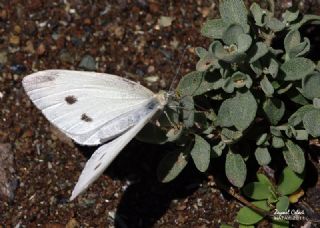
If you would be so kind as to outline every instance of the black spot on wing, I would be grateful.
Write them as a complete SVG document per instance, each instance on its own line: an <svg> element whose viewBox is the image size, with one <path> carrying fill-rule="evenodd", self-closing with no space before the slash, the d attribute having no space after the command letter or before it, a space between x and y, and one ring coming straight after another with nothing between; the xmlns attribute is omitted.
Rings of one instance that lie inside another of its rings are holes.
<svg viewBox="0 0 320 228"><path fill-rule="evenodd" d="M73 104L77 102L77 98L72 95L68 95L70 96L65 97L65 101L69 104L71 104L69 105Z"/></svg>
<svg viewBox="0 0 320 228"><path fill-rule="evenodd" d="M37 78L36 76L37 83L41 83L50 82L54 81L58 76L59 78L59 74L57 72L53 71L41 71L43 72L39 72L39 76Z"/></svg>
<svg viewBox="0 0 320 228"><path fill-rule="evenodd" d="M96 170L100 167L101 163L100 163L93 169Z"/></svg>
<svg viewBox="0 0 320 228"><path fill-rule="evenodd" d="M102 155L99 159L101 162L101 160L105 155L105 153L103 154Z"/></svg>
<svg viewBox="0 0 320 228"><path fill-rule="evenodd" d="M81 116L81 120L82 120L86 122L92 122L92 118L90 118L87 114L83 113Z"/></svg>

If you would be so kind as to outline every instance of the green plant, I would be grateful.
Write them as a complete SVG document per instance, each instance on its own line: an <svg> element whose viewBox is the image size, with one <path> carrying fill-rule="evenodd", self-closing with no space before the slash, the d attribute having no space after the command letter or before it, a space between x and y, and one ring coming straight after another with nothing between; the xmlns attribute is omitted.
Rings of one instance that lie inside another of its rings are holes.
<svg viewBox="0 0 320 228"><path fill-rule="evenodd" d="M301 15L298 10L290 9L286 10L281 21L274 16L274 2L270 0L270 9L263 9L254 2L248 11L241 0L221 0L219 6L221 18L208 20L202 28L201 33L212 40L208 48L198 47L194 50L200 59L196 65L196 70L184 76L176 89L177 101L171 101L167 111L171 124L164 116L160 120L160 128L152 127L154 133L159 135L159 143L174 142L179 146L177 150L169 153L165 156L158 169L159 177L164 182L170 181L176 177L191 160L200 171L205 172L209 166L209 161L214 166L216 157L225 156L225 173L231 184L240 188L244 186L247 176L247 169L246 161L253 157L260 166L267 166L277 161L277 157L284 160L289 169L298 175L303 173L305 169L305 152L302 148L306 147L309 138L320 136L320 65L307 57L310 50L310 42L308 38L301 36L299 29L307 23L319 24L320 17L313 15ZM280 189L281 183L275 192L268 190L268 198L264 199L263 204L273 196L276 203L288 194L275 194Z"/></svg>
<svg viewBox="0 0 320 228"><path fill-rule="evenodd" d="M286 167L281 174L279 181L277 185L273 184L264 174L257 174L257 182L253 182L249 183L243 187L242 191L244 195L255 201L251 202L255 206L266 211L270 211L276 209L277 213L269 215L271 218L282 212L287 212L290 204L289 195L297 191L301 185L303 181L303 175L294 173L290 168ZM245 225L252 225L257 223L265 217L266 215L257 212L246 206L240 209L237 216L237 220L240 224ZM288 221L279 219L277 220L273 220L273 225L279 227L288 227Z"/></svg>

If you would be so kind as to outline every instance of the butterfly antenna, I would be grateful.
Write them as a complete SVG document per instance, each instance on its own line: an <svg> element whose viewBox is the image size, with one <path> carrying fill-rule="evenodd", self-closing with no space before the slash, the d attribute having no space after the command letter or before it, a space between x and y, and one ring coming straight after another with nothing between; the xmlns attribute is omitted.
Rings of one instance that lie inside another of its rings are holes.
<svg viewBox="0 0 320 228"><path fill-rule="evenodd" d="M188 46L184 48L182 55L182 56L179 61L179 64L174 77L171 82L169 89L169 94L171 94L173 90L173 86L176 79L179 73L182 63L182 61L185 55L185 53L188 47L189 49L190 45L188 45Z"/></svg>

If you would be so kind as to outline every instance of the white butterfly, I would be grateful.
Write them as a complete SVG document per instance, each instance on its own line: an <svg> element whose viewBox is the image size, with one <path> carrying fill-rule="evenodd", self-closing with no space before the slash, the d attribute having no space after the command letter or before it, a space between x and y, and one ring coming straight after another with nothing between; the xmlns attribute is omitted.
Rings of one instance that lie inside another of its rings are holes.
<svg viewBox="0 0 320 228"><path fill-rule="evenodd" d="M163 109L168 100L168 93L161 93L156 94L139 84L123 78L114 75L90 72L73 71L65 70L45 70L26 76L23 80L23 85L26 92L34 104L39 108L49 121L59 128L63 132L81 145L96 145L107 142L96 150L86 164L72 193L70 200L72 200L88 188L103 172L115 158L119 153L159 110Z"/></svg>

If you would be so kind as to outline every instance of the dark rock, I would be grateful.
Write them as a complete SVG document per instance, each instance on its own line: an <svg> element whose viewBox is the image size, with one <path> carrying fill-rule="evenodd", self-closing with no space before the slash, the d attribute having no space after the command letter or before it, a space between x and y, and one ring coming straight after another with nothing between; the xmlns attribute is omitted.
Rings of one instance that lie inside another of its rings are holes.
<svg viewBox="0 0 320 228"><path fill-rule="evenodd" d="M15 64L10 66L10 71L11 69L12 73L21 74L25 72L26 71L26 67L24 65L20 64Z"/></svg>

